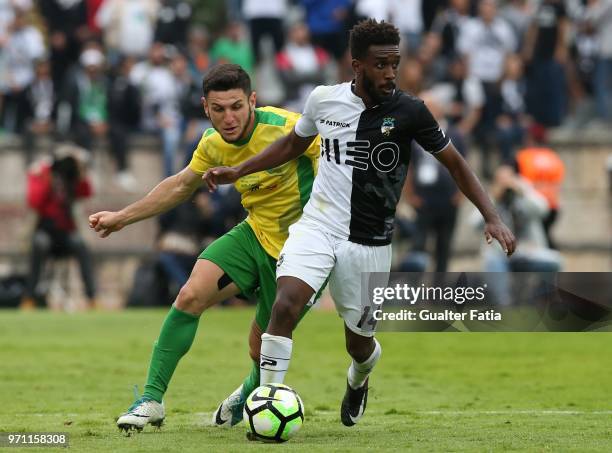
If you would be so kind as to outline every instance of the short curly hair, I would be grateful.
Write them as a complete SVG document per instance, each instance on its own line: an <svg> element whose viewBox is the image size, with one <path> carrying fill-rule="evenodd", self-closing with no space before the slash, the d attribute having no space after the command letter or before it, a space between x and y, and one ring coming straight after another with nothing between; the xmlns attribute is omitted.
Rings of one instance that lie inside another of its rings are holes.
<svg viewBox="0 0 612 453"><path fill-rule="evenodd" d="M379 22L374 19L366 19L356 24L350 31L349 46L352 58L357 59L361 59L366 56L369 46L374 45L399 45L400 41L400 34L398 29L391 23L383 21Z"/></svg>
<svg viewBox="0 0 612 453"><path fill-rule="evenodd" d="M221 64L212 68L206 75L203 80L202 87L205 98L211 91L227 91L233 89L242 89L248 97L252 91L250 78L247 72L240 66L236 64Z"/></svg>

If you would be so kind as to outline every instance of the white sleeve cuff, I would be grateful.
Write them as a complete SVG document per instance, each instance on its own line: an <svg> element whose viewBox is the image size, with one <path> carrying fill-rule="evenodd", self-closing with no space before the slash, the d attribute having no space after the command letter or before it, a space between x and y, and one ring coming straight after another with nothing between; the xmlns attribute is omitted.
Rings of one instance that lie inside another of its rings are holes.
<svg viewBox="0 0 612 453"><path fill-rule="evenodd" d="M303 138L310 137L317 135L318 131L313 123L305 118L306 117L301 117L295 124L294 128L296 135L297 135Z"/></svg>

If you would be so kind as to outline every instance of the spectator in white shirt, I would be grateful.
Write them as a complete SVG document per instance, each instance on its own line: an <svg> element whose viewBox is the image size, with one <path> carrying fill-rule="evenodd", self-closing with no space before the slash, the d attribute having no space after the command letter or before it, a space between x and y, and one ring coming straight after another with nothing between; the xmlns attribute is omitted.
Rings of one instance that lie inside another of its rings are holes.
<svg viewBox="0 0 612 453"><path fill-rule="evenodd" d="M153 42L156 21L159 8L159 0L106 0L96 14L96 23L103 31L104 40L109 53L109 58L113 64L122 56L131 56L139 58L145 57Z"/></svg>
<svg viewBox="0 0 612 453"><path fill-rule="evenodd" d="M140 90L142 101L142 123L143 129L149 132L160 132L162 141L165 175L174 175L174 163L181 138L182 115L180 109L180 104L182 93L181 86L170 67L166 47L161 43L154 43L150 50L148 60L137 64L133 68L130 75L130 79ZM181 61L175 68L179 66L186 71L186 62Z"/></svg>
<svg viewBox="0 0 612 453"><path fill-rule="evenodd" d="M482 151L482 172L485 178L489 179L492 175L489 153L495 144L495 121L497 108L496 104L499 97L499 82L503 74L506 58L516 50L517 44L516 37L510 25L498 15L496 0L479 0L479 16L464 23L461 30L458 43L458 50L468 58L468 75L481 80L485 95L485 102L479 123L474 131L476 140Z"/></svg>
<svg viewBox="0 0 612 453"><path fill-rule="evenodd" d="M510 25L502 18L498 16L496 2L495 0L481 0L479 4L479 17L467 21L463 24L459 38L458 45L459 51L468 57L469 73L484 82L495 83L500 79L503 73L505 60L508 55L516 50L517 44L516 38Z"/></svg>
<svg viewBox="0 0 612 453"><path fill-rule="evenodd" d="M8 33L10 25L11 25L14 19L14 8L11 0L0 0L0 48L2 48L6 42L8 38L9 33Z"/></svg>
<svg viewBox="0 0 612 453"><path fill-rule="evenodd" d="M422 7L422 0L389 0L389 8L392 21L400 31L402 39L402 46L409 52L415 52L420 46L424 29L424 25Z"/></svg>
<svg viewBox="0 0 612 453"><path fill-rule="evenodd" d="M517 40L520 44L531 22L531 18L534 13L532 2L525 0L510 0L501 9L500 15L511 25L515 33Z"/></svg>
<svg viewBox="0 0 612 453"><path fill-rule="evenodd" d="M4 60L5 96L3 108L3 124L6 129L12 132L18 133L22 131L27 113L28 105L26 90L34 78L34 69L35 61L43 57L45 53L43 37L39 30L30 24L28 11L19 8L15 8L13 20L5 43L2 52Z"/></svg>

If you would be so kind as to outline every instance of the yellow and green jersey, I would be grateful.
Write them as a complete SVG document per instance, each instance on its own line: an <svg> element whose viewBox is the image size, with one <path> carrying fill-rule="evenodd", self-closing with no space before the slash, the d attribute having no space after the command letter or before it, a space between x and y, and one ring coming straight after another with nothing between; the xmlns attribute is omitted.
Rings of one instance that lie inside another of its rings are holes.
<svg viewBox="0 0 612 453"><path fill-rule="evenodd" d="M241 194L241 203L248 213L247 221L252 228L258 240L266 252L276 260L288 235L288 227L300 218L304 206L309 198L317 168L320 140L319 136L302 156L279 167L245 176L236 181L235 187ZM255 108L255 124L252 134L238 143L226 143L220 134L212 128L205 130L188 167L197 174L202 174L210 168L220 166L236 166L257 154L281 137L289 133L300 116L299 114L272 107Z"/></svg>

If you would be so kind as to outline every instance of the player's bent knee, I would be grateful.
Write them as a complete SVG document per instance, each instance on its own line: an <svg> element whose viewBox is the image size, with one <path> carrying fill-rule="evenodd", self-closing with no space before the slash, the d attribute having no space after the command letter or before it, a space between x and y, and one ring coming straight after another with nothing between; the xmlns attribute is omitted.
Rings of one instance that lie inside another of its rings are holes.
<svg viewBox="0 0 612 453"><path fill-rule="evenodd" d="M195 288L187 282L180 290L175 303L175 307L190 314L199 315L205 310L207 306L206 301L199 298Z"/></svg>
<svg viewBox="0 0 612 453"><path fill-rule="evenodd" d="M283 296L285 297L279 297L275 302L273 308L273 316L276 320L281 322L286 325L291 325L291 327L296 325L303 307L301 305L299 301L292 297Z"/></svg>

